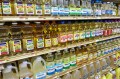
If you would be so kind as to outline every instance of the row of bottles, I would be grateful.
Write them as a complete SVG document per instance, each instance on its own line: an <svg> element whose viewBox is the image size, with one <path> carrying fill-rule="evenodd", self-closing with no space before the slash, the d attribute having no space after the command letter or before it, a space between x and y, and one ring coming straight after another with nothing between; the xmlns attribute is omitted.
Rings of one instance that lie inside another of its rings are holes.
<svg viewBox="0 0 120 79"><path fill-rule="evenodd" d="M71 16L75 15L80 16L102 16L100 15L107 16L115 16L119 15L119 10L117 6L118 5L112 2L102 2L102 0L98 1L99 0L1 0L0 5L0 14L3 15L35 15L33 16L38 15L45 15L45 16L49 15L53 15L57 16L55 15L66 16L71 15Z"/></svg>
<svg viewBox="0 0 120 79"><path fill-rule="evenodd" d="M120 33L120 20L106 20L100 21L102 20L99 20L95 21L64 21L54 22L56 21L48 22L49 21L43 22L36 22L32 23L28 22L21 23L13 22L12 24L8 23L0 23L0 34L1 32L0 39L0 57L3 57L7 55L14 55L22 53L25 53L34 52L34 50L41 50L45 48L58 47L66 46L72 44L81 42L86 41L88 41L105 37L113 35L116 35Z"/></svg>
<svg viewBox="0 0 120 79"><path fill-rule="evenodd" d="M30 78L30 79L34 78L35 79L45 79L47 75L48 76L51 76L55 74L69 69L72 68L76 67L78 65L88 61L90 58L93 59L98 57L100 57L95 55L96 57L93 56L93 58L89 57L93 54L98 52L94 50L98 49L97 48L96 46L101 47L105 46L103 45L105 44L99 45L100 44L94 45L94 42L93 44L85 45L79 47L79 51L78 48L78 47L67 49L50 53L47 54L42 56L33 57L29 59L25 59L17 61L18 62L9 63L5 64L4 69L2 71L2 75L3 79L8 79L10 78L19 79L20 76L20 79ZM93 77L90 79L94 79L92 78L96 76L92 74L95 74L96 72L96 75L98 78L102 70L102 72L106 72L106 69L111 69L109 68L114 67L118 64L116 63L120 63L120 51L119 53L120 47L120 40L118 43L119 38L116 39L113 39L111 45L109 45L107 44L107 47L114 46L109 49L109 50L113 51L111 53L117 52L115 53L117 54L105 58L100 60L96 60L96 62L90 63L90 67L88 64L88 68L87 70L87 66L83 66L82 71L82 77L83 79L87 79L87 77ZM92 49L92 52L89 51L89 49ZM103 43L107 43L106 41L103 41ZM78 78L71 78L74 79L80 79ZM78 76L74 76L72 77L76 77ZM66 76L65 79L67 79ZM105 52L107 51L102 51ZM64 77L62 78L64 79Z"/></svg>

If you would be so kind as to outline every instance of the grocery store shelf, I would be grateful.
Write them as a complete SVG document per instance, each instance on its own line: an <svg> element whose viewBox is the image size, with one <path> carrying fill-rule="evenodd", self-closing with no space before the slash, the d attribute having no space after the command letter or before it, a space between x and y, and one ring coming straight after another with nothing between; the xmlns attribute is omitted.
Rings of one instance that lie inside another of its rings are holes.
<svg viewBox="0 0 120 79"><path fill-rule="evenodd" d="M108 40L108 39L120 37L120 35L115 35L113 36L105 37L95 40L88 41L82 42L75 44L77 43L70 45L65 46L67 47L57 47L49 49L45 49L43 50L37 51L30 53L26 53L13 56L6 57L2 59L0 59L0 64L10 63L8 62L10 62L19 60L32 57L41 55L46 54L52 52L59 51L57 50L62 50L75 47L82 45L84 45L96 42L101 41Z"/></svg>
<svg viewBox="0 0 120 79"><path fill-rule="evenodd" d="M81 68L86 65L89 65L91 63L97 61L95 60L100 60L109 56L111 56L115 54L115 52L113 53L111 53L97 58L92 60L90 60L82 64L75 67L71 67L70 69L63 71L59 73L57 73L51 76L48 76L47 79L52 79L62 76L66 74L74 71Z"/></svg>
<svg viewBox="0 0 120 79"><path fill-rule="evenodd" d="M0 22L14 21L43 21L50 20L48 21L57 20L88 20L101 19L120 19L120 17L94 17L86 16L84 17L80 16L82 17L78 16L0 16Z"/></svg>

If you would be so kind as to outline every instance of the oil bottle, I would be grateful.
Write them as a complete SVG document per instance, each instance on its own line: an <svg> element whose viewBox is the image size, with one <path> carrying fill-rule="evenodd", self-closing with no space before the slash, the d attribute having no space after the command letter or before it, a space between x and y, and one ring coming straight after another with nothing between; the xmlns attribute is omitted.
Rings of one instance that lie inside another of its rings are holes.
<svg viewBox="0 0 120 79"><path fill-rule="evenodd" d="M85 37L88 42L90 39L90 27L87 26L90 26L90 22L88 20L85 24Z"/></svg>
<svg viewBox="0 0 120 79"><path fill-rule="evenodd" d="M10 0L2 0L2 3L3 15L7 16L6 15L8 16L11 15L14 15L14 11L13 2Z"/></svg>
<svg viewBox="0 0 120 79"><path fill-rule="evenodd" d="M69 21L67 27L68 25L67 30L67 39L68 43L66 44L72 44L74 39L74 34L73 27L74 29L74 24L71 24L71 21Z"/></svg>
<svg viewBox="0 0 120 79"><path fill-rule="evenodd" d="M11 39L10 37L11 40L9 41L10 49L11 54L13 55L22 53L22 33L21 26L19 26L17 22L13 22L10 28Z"/></svg>
<svg viewBox="0 0 120 79"><path fill-rule="evenodd" d="M45 8L43 10L45 11L43 12L45 16L50 16L51 14L51 8L50 10L51 6L51 0L45 0L43 8Z"/></svg>
<svg viewBox="0 0 120 79"><path fill-rule="evenodd" d="M43 15L43 2L40 0L35 0L35 15Z"/></svg>
<svg viewBox="0 0 120 79"><path fill-rule="evenodd" d="M75 50L76 49L72 48L69 50L70 54L70 63L71 67L76 66L76 57Z"/></svg>
<svg viewBox="0 0 120 79"><path fill-rule="evenodd" d="M25 14L24 1L22 0L14 0L14 4L15 14L18 15L25 15Z"/></svg>
<svg viewBox="0 0 120 79"><path fill-rule="evenodd" d="M88 79L89 75L88 67L85 65L81 68L82 75L82 79Z"/></svg>
<svg viewBox="0 0 120 79"><path fill-rule="evenodd" d="M87 46L85 45L80 47L82 48L81 51L83 54L83 63L85 60L85 63L88 59L88 55Z"/></svg>
<svg viewBox="0 0 120 79"><path fill-rule="evenodd" d="M44 23L44 28L45 26L44 31L44 38L45 44L45 48L50 48L52 46L51 33L52 28L51 27L50 23L48 21Z"/></svg>
<svg viewBox="0 0 120 79"><path fill-rule="evenodd" d="M35 13L35 8L34 1L32 0L25 0L25 9L26 15L31 16L29 15L34 15Z"/></svg>
<svg viewBox="0 0 120 79"><path fill-rule="evenodd" d="M8 28L10 28L6 25L3 24L5 23L0 23L0 34L1 32L0 39L0 58L1 58L7 55L10 55L9 50L9 42L8 44L9 40L9 32Z"/></svg>
<svg viewBox="0 0 120 79"><path fill-rule="evenodd" d="M47 75L51 75L55 74L55 66L54 55L51 53L50 53L46 55L46 63L47 71Z"/></svg>
<svg viewBox="0 0 120 79"><path fill-rule="evenodd" d="M67 31L67 24L66 26L65 21L61 21L59 25L58 26L59 37L57 38L59 38L59 42L60 46L66 46L67 44L67 34L66 29Z"/></svg>
<svg viewBox="0 0 120 79"><path fill-rule="evenodd" d="M54 20L51 25L52 29L51 37L52 39L51 38L52 41L52 45L53 47L57 47L59 42L58 41L58 26L56 22Z"/></svg>
<svg viewBox="0 0 120 79"><path fill-rule="evenodd" d="M90 44L87 46L87 50L89 54L88 55L88 60L94 59L93 58L94 54L92 44Z"/></svg>
<svg viewBox="0 0 120 79"><path fill-rule="evenodd" d="M51 12L52 16L57 16L58 14L58 9L59 11L58 6L58 0L51 0Z"/></svg>
<svg viewBox="0 0 120 79"><path fill-rule="evenodd" d="M0 15L1 17L3 13L2 8L2 1L0 1Z"/></svg>
<svg viewBox="0 0 120 79"><path fill-rule="evenodd" d="M34 42L35 46L35 49L38 50L44 49L44 33L43 24L40 23L42 22L35 22L34 33L34 40L35 44Z"/></svg>
<svg viewBox="0 0 120 79"><path fill-rule="evenodd" d="M72 15L76 15L77 11L76 9L75 0L69 0L70 13L71 17Z"/></svg>
<svg viewBox="0 0 120 79"><path fill-rule="evenodd" d="M22 35L23 49L24 52L29 53L27 52L32 52L34 49L34 43L33 32L33 28L30 24L30 22L24 22L25 25L22 27L22 33L23 31ZM29 31L28 29L29 27Z"/></svg>
<svg viewBox="0 0 120 79"><path fill-rule="evenodd" d="M76 10L76 14L77 16L81 16L81 4L80 6L81 2L80 0L75 0Z"/></svg>
<svg viewBox="0 0 120 79"><path fill-rule="evenodd" d="M61 51L57 51L55 54L55 64L56 72L61 72L63 69L63 61Z"/></svg>
<svg viewBox="0 0 120 79"><path fill-rule="evenodd" d="M58 15L60 16L64 16L64 0L58 0L58 9L59 7Z"/></svg>
<svg viewBox="0 0 120 79"><path fill-rule="evenodd" d="M70 58L69 54L70 56L68 49L64 50L63 51L63 57L62 55L63 59L63 66L64 70L71 68L70 67Z"/></svg>
<svg viewBox="0 0 120 79"><path fill-rule="evenodd" d="M64 0L64 16L69 16L69 11L70 13L69 9L69 5L68 7L69 3L69 0Z"/></svg>

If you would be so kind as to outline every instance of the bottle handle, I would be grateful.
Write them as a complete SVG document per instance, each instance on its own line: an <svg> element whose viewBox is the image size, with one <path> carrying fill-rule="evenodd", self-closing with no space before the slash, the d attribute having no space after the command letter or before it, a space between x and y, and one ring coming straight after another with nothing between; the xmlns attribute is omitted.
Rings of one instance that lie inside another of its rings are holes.
<svg viewBox="0 0 120 79"><path fill-rule="evenodd" d="M44 59L43 58L41 59L44 63L45 68L46 67L46 63Z"/></svg>
<svg viewBox="0 0 120 79"><path fill-rule="evenodd" d="M15 70L18 77L19 77L18 71L17 68L12 66L12 70L13 68Z"/></svg>
<svg viewBox="0 0 120 79"><path fill-rule="evenodd" d="M26 63L31 66L30 67L32 70L32 64L29 62Z"/></svg>

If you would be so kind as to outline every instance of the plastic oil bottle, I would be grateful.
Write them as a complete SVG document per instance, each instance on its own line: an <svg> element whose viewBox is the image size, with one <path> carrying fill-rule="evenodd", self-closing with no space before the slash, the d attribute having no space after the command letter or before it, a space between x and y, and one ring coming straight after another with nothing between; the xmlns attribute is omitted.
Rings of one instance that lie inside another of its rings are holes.
<svg viewBox="0 0 120 79"><path fill-rule="evenodd" d="M46 71L47 73L46 65L46 61L40 56L32 59L33 68L34 78L37 79L45 79L47 74Z"/></svg>
<svg viewBox="0 0 120 79"><path fill-rule="evenodd" d="M23 40L22 38L23 46L23 51L27 53L28 52L32 52L34 49L34 43L33 32L33 28L30 24L29 22L24 22L25 24L22 28L22 32L23 32L22 36ZM29 27L29 31L28 29Z"/></svg>
<svg viewBox="0 0 120 79"><path fill-rule="evenodd" d="M18 54L22 53L22 30L21 29L22 27L17 24L19 23L13 22L10 28L11 40L9 41L10 47L10 51L12 55Z"/></svg>
<svg viewBox="0 0 120 79"><path fill-rule="evenodd" d="M64 70L71 68L70 67L70 58L69 54L70 56L68 49L64 50L63 51L63 57L62 55L63 59L63 66Z"/></svg>
<svg viewBox="0 0 120 79"><path fill-rule="evenodd" d="M68 7L69 3L69 0L64 0L64 16L68 16L70 11L69 10L69 5Z"/></svg>
<svg viewBox="0 0 120 79"><path fill-rule="evenodd" d="M4 23L0 23L0 34L1 32L0 39L0 58L10 54L9 51L9 43L8 45L9 37L8 39L9 35L9 31L6 24L5 26Z"/></svg>
<svg viewBox="0 0 120 79"><path fill-rule="evenodd" d="M76 70L74 71L73 71L71 75L72 79L81 79L81 74L80 70Z"/></svg>
<svg viewBox="0 0 120 79"><path fill-rule="evenodd" d="M52 16L57 16L58 14L58 9L59 11L58 6L58 0L51 0L51 12Z"/></svg>
<svg viewBox="0 0 120 79"><path fill-rule="evenodd" d="M56 65L55 69L56 67L56 72L61 72L63 69L63 61L61 51L57 51L55 54L55 67Z"/></svg>
<svg viewBox="0 0 120 79"><path fill-rule="evenodd" d="M35 0L35 15L43 15L43 2L40 0Z"/></svg>
<svg viewBox="0 0 120 79"><path fill-rule="evenodd" d="M76 15L79 16L81 15L81 4L80 6L81 2L80 0L75 0L76 10Z"/></svg>
<svg viewBox="0 0 120 79"><path fill-rule="evenodd" d="M20 79L33 79L32 65L29 61L26 60L22 60L18 62L19 66L19 73Z"/></svg>
<svg viewBox="0 0 120 79"><path fill-rule="evenodd" d="M51 38L52 42L52 46L54 47L57 47L59 43L58 40L58 25L54 20L51 25L52 29L51 37L52 39Z"/></svg>
<svg viewBox="0 0 120 79"><path fill-rule="evenodd" d="M58 7L59 11L58 9L58 15L60 16L64 16L64 0L58 0Z"/></svg>
<svg viewBox="0 0 120 79"><path fill-rule="evenodd" d="M25 0L25 9L26 15L30 16L28 15L34 15L35 13L35 8L34 1L32 0Z"/></svg>
<svg viewBox="0 0 120 79"><path fill-rule="evenodd" d="M84 65L81 69L82 74L80 75L82 75L82 79L88 79L89 75L89 73L88 69L86 65Z"/></svg>
<svg viewBox="0 0 120 79"><path fill-rule="evenodd" d="M86 40L88 40L89 42L90 38L90 22L88 20L85 24L85 36ZM88 26L89 26L89 27L88 28Z"/></svg>
<svg viewBox="0 0 120 79"><path fill-rule="evenodd" d="M70 13L70 15L76 15L77 11L76 9L75 0L69 0Z"/></svg>
<svg viewBox="0 0 120 79"><path fill-rule="evenodd" d="M44 49L44 33L43 24L40 23L42 22L35 22L34 32L35 30L34 35L34 40L35 44L34 42L35 46L35 49L38 50Z"/></svg>
<svg viewBox="0 0 120 79"><path fill-rule="evenodd" d="M72 79L72 77L70 73L69 73L65 75L61 78L64 79Z"/></svg>
<svg viewBox="0 0 120 79"><path fill-rule="evenodd" d="M83 61L87 61L88 59L88 53L87 46L85 45L80 47L82 48L81 51L83 54Z"/></svg>
<svg viewBox="0 0 120 79"><path fill-rule="evenodd" d="M2 72L3 76L3 79L10 79L8 78L15 79L19 79L18 71L17 67L12 65L13 64L9 64L9 66L8 64Z"/></svg>
<svg viewBox="0 0 120 79"><path fill-rule="evenodd" d="M72 48L69 50L70 54L70 63L71 67L77 66L76 65L76 57L75 50L76 49Z"/></svg>
<svg viewBox="0 0 120 79"><path fill-rule="evenodd" d="M94 64L92 61L88 66L89 75L89 79L94 79L95 75L95 71Z"/></svg>
<svg viewBox="0 0 120 79"><path fill-rule="evenodd" d="M59 42L60 46L66 46L67 44L67 34L66 29L67 31L67 24L66 26L65 21L61 21L59 25L58 26L59 37L57 38L59 38Z"/></svg>
<svg viewBox="0 0 120 79"><path fill-rule="evenodd" d="M18 15L25 15L25 14L24 1L22 0L14 0L14 4L15 14Z"/></svg>
<svg viewBox="0 0 120 79"><path fill-rule="evenodd" d="M10 0L2 0L2 3L3 15L8 15L9 16L10 15L14 15L14 11L13 2Z"/></svg>
<svg viewBox="0 0 120 79"><path fill-rule="evenodd" d="M44 38L45 44L45 48L50 48L52 45L51 34L51 30L52 30L51 26L49 22L45 22L44 25L45 26L44 31Z"/></svg>
<svg viewBox="0 0 120 79"><path fill-rule="evenodd" d="M2 1L0 1L0 15L1 17L3 13L2 10Z"/></svg>
<svg viewBox="0 0 120 79"><path fill-rule="evenodd" d="M51 53L50 53L46 55L46 63L47 71L47 75L51 75L55 74L55 66L54 55Z"/></svg>
<svg viewBox="0 0 120 79"><path fill-rule="evenodd" d="M67 25L68 26L67 29L67 39L68 43L66 44L72 44L74 39L74 33L73 29L74 25L73 23L72 25L70 20Z"/></svg>
<svg viewBox="0 0 120 79"><path fill-rule="evenodd" d="M46 0L44 1L43 10L45 12L43 12L45 16L48 16L49 15L50 17L51 13L51 8L50 10L51 6L51 0Z"/></svg>

